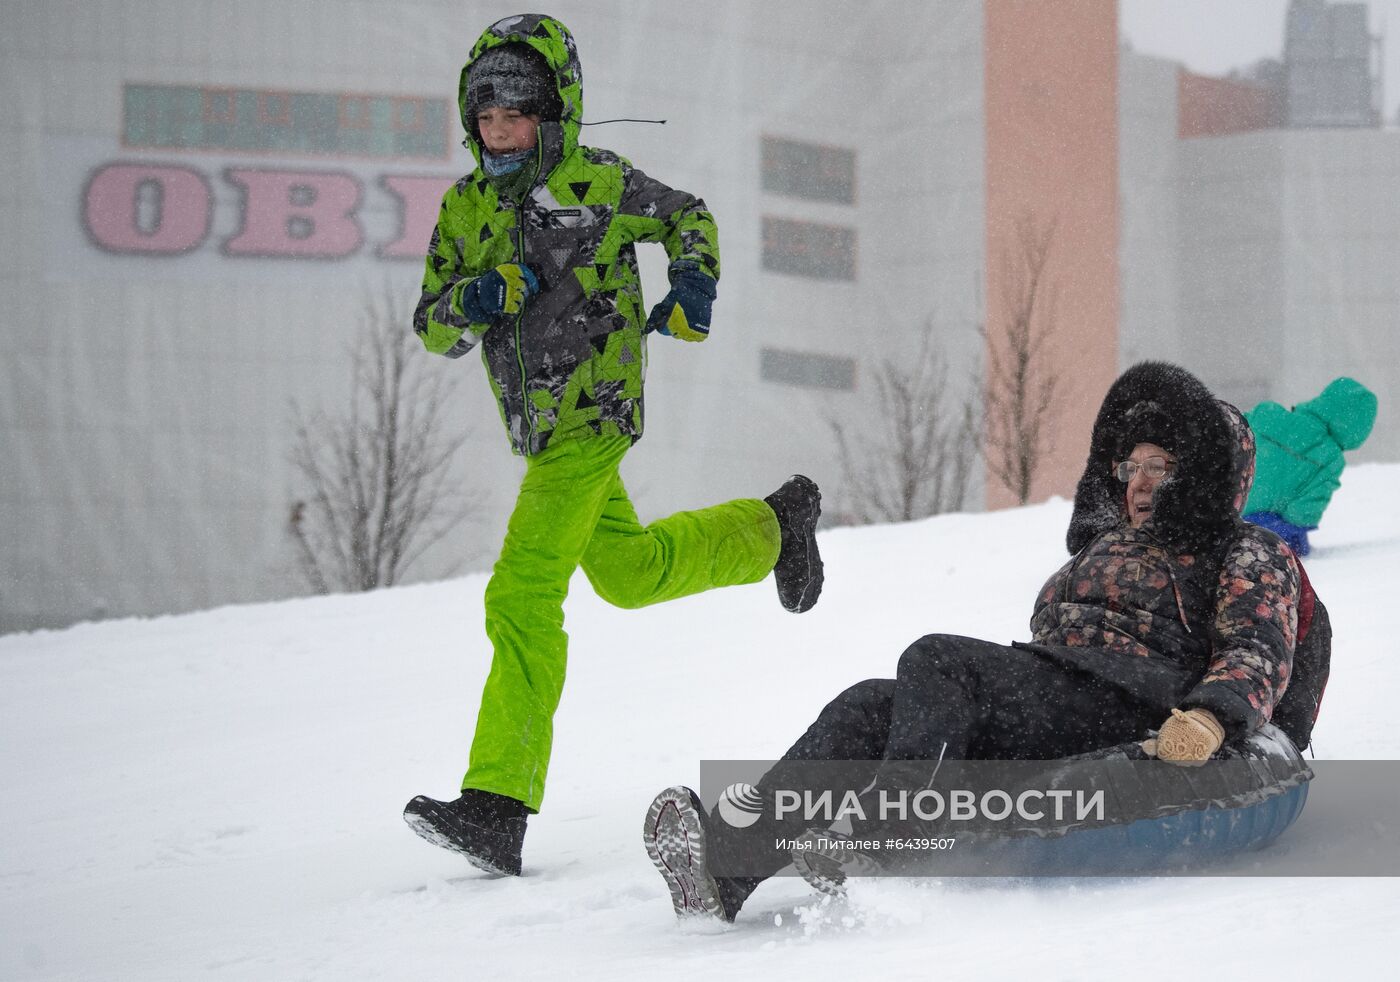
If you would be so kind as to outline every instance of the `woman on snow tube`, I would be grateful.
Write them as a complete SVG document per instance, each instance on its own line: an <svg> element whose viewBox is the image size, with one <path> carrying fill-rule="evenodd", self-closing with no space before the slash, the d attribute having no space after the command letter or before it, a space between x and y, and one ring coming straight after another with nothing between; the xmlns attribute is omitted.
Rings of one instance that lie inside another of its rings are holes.
<svg viewBox="0 0 1400 982"><path fill-rule="evenodd" d="M1244 523L1239 515L1253 476L1254 439L1242 415L1180 366L1146 361L1129 369L1111 385L1094 424L1088 460L1077 488L1067 541L1071 557L1040 590L1031 619L1032 641L1005 645L952 635L926 635L900 656L895 678L864 680L836 696L778 763L744 794L755 817L735 824L717 810L708 816L695 793L680 786L659 793L647 814L644 835L649 855L667 882L677 914L732 920L758 882L808 854L789 848L806 828L801 809L780 817L771 804L779 790L820 796L823 776L835 773L810 762L873 761L873 777L860 799L872 802L881 794L912 787L936 788L941 764L962 761L1048 761L1133 743L1160 729L1152 751L1161 759L1183 763L1202 762L1224 747L1243 748L1265 726L1289 682L1297 627L1300 569L1290 549L1271 531Z"/></svg>

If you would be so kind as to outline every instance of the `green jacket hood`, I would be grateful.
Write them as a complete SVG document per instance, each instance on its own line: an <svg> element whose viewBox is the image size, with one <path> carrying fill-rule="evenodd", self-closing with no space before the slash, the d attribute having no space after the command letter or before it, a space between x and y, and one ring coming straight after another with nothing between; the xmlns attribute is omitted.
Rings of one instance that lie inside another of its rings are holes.
<svg viewBox="0 0 1400 982"><path fill-rule="evenodd" d="M459 110L467 136L465 142L480 167L482 150L474 122L467 118L468 77L471 66L484 52L501 45L515 42L527 44L542 55L553 71L555 87L563 107L560 123L563 143L562 154L567 157L578 145L579 131L583 113L581 68L575 41L566 27L554 17L541 14L518 14L501 19L486 29L474 44L459 80Z"/></svg>
<svg viewBox="0 0 1400 982"><path fill-rule="evenodd" d="M1361 446L1370 435L1377 415L1378 397L1364 385L1348 377L1340 377L1329 384L1319 396L1295 407L1296 412L1309 414L1321 421L1344 450L1354 450Z"/></svg>

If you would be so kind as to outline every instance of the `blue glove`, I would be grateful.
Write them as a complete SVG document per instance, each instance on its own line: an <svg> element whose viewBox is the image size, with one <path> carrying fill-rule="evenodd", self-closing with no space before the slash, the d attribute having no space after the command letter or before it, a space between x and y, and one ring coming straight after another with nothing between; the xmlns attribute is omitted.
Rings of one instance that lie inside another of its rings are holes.
<svg viewBox="0 0 1400 982"><path fill-rule="evenodd" d="M462 290L461 301L463 312L469 320L475 323L489 323L506 314L516 314L523 308L525 299L539 292L539 283L534 273L526 265L509 263L498 266L467 284Z"/></svg>
<svg viewBox="0 0 1400 982"><path fill-rule="evenodd" d="M688 341L703 341L708 337L712 305L716 295L716 283L714 278L696 269L683 268L671 271L670 278L672 288L663 300L654 307L646 323L646 331L653 330Z"/></svg>

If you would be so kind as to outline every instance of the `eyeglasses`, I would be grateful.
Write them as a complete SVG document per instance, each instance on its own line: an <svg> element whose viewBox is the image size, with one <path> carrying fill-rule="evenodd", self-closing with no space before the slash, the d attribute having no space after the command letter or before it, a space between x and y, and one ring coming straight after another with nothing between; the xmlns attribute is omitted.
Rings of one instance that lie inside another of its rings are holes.
<svg viewBox="0 0 1400 982"><path fill-rule="evenodd" d="M1176 466L1175 462L1159 456L1152 456L1140 463L1130 460L1122 461L1116 465L1113 472L1119 481L1126 484L1130 482L1140 468L1150 479L1161 479L1173 471Z"/></svg>

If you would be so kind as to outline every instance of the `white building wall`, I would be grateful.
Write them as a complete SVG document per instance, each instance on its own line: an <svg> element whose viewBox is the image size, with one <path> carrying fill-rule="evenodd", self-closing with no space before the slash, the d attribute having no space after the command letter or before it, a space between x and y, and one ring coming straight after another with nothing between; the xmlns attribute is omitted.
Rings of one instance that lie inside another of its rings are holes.
<svg viewBox="0 0 1400 982"><path fill-rule="evenodd" d="M864 275L867 307L862 316L872 348L889 344L895 356L913 354L925 329L930 329L949 369L949 381L959 398L972 394L980 409L986 259L983 16L981 3L963 0L915 7L900 34L880 53L882 105L896 119L907 119L907 125L895 125L886 140L871 138L862 201L868 200L869 265ZM876 130L890 128L891 116L872 122ZM891 333L905 334L903 343L890 344Z"/></svg>
<svg viewBox="0 0 1400 982"><path fill-rule="evenodd" d="M1123 58L1120 165L1123 193L1123 364L1147 357L1176 360L1195 371L1215 392L1247 409L1267 398L1289 406L1313 397L1332 379L1348 374L1372 388L1380 397L1379 417L1372 436L1352 461L1400 459L1400 226L1400 131L1373 129L1272 130L1179 140L1169 135L1166 113L1169 64L1127 53Z"/></svg>
<svg viewBox="0 0 1400 982"><path fill-rule="evenodd" d="M1400 229L1400 131L1375 129L1269 130L1225 136L1177 139L1176 63L1124 51L1120 63L1120 183L1122 198L1122 275L1121 348L1123 366L1147 357L1176 361L1192 369L1220 395L1247 409L1267 398L1289 406L1308 400L1339 375L1353 376L1379 393L1381 410L1372 437L1350 460L1400 459Z"/></svg>
<svg viewBox="0 0 1400 982"><path fill-rule="evenodd" d="M761 383L754 391L753 418L728 428L732 434L749 431L756 457L772 459L772 446L788 448L783 460L819 471L813 475L827 490L823 507L837 516L849 507L827 420L835 417L852 434L877 431L874 376L886 362L908 362L930 332L948 367L948 407L971 395L980 405L981 317L985 244L982 19L980 2L959 1L934 5L897 5L898 16L865 18L857 35L865 45L856 61L835 68L824 56L807 77L815 95L806 117L787 108L765 114L762 133L825 142L857 149L857 193L855 206L827 204L762 193L738 212L856 226L859 234L856 283L825 282L760 270L746 282L755 318L745 336L751 345L744 357L755 372L762 346L856 360L856 389L847 392ZM833 53L852 42L848 5L834 3L813 17L835 30ZM772 55L762 47L750 53L755 60L772 66ZM976 483L967 507L979 507L983 489Z"/></svg>
<svg viewBox="0 0 1400 982"><path fill-rule="evenodd" d="M1189 139L1179 141L1180 193L1178 204L1179 261L1178 304L1183 361L1219 395L1247 409L1266 396L1286 357L1278 345L1285 312L1285 269L1283 260L1282 163L1283 130Z"/></svg>
<svg viewBox="0 0 1400 982"><path fill-rule="evenodd" d="M1174 62L1120 50L1118 119L1119 131L1120 259L1119 268L1121 280L1119 358L1121 369L1145 359L1180 361L1183 357L1181 331L1178 322L1178 192L1179 184L1177 82L1178 66Z"/></svg>
<svg viewBox="0 0 1400 982"><path fill-rule="evenodd" d="M1289 406L1312 397L1337 375L1351 375L1379 394L1379 413L1372 437L1351 459L1389 461L1400 459L1400 130L1301 130L1284 133L1283 262L1286 272L1281 368L1269 397Z"/></svg>
<svg viewBox="0 0 1400 982"><path fill-rule="evenodd" d="M1290 406L1315 396L1332 378L1350 374L1380 395L1380 412L1373 435L1352 460L1393 460L1400 456L1400 421L1395 398L1400 389L1400 227L1400 130L1280 130L1183 141L1182 246L1183 335L1193 355L1189 362L1218 392L1246 407L1268 398Z"/></svg>
<svg viewBox="0 0 1400 982"><path fill-rule="evenodd" d="M0 630L55 625L93 616L154 613L284 596L296 589L284 529L298 487L287 461L291 402L333 408L345 398L348 343L367 295L389 292L411 306L422 270L419 260L379 260L374 250L399 235L397 201L378 184L388 174L454 178L471 165L465 150L437 162L166 151L122 147L122 88L129 82L455 98L460 63L481 29L512 10L481 2L220 3L213 0L64 0L12 6L1 35L0 170L0 328L7 349L0 389L0 498ZM836 0L755 4L562 0L551 9L576 33L584 69L586 118L662 117L666 127L626 124L585 129L585 142L618 150L651 175L703 196L720 222L724 267L712 338L702 347L653 338L648 387L648 432L623 469L643 519L740 495L764 495L794 470L812 473L838 499L839 472L818 408L867 412L869 364L902 344L929 311L970 376L982 270L980 3L891 4L861 16ZM231 258L220 250L238 231L239 189L225 177L229 166L344 171L360 183L364 247L335 261ZM104 163L145 160L197 170L213 193L212 230L200 248L176 258L113 256L93 247L82 229L84 184ZM459 560L479 569L493 558L522 467L510 454L478 359L424 359L433 371L461 380L453 415L472 429L456 479L483 503L477 520L427 556L418 575L437 575ZM853 206L822 205L762 193L759 162L763 134L855 149L859 194ZM761 269L763 214L854 225L860 240L857 280L847 284L780 275ZM857 359L857 390L840 393L762 382L758 354L765 345ZM651 248L642 257L649 299L663 296L665 256Z"/></svg>

